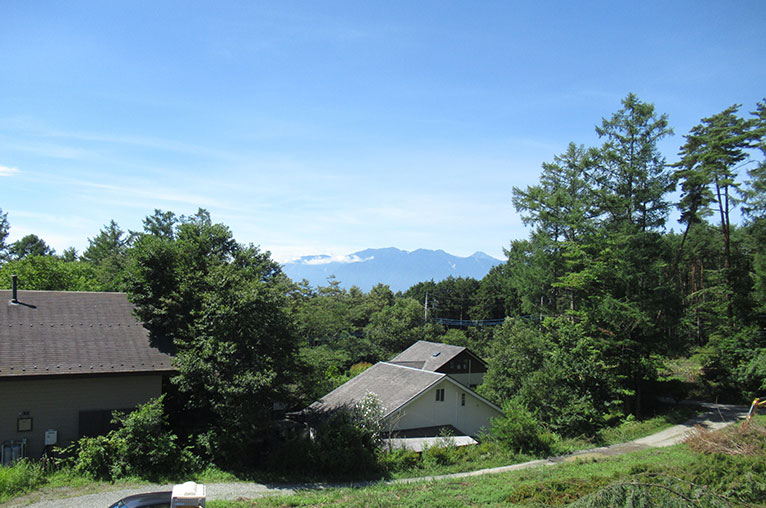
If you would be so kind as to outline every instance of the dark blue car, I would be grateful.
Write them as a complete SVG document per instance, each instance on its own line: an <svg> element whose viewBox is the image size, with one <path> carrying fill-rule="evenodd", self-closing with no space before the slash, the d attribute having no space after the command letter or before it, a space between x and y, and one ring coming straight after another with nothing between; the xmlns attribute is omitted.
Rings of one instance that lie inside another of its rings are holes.
<svg viewBox="0 0 766 508"><path fill-rule="evenodd" d="M154 492L134 495L123 498L110 506L109 508L169 508L171 504L172 491L163 491L161 492Z"/></svg>

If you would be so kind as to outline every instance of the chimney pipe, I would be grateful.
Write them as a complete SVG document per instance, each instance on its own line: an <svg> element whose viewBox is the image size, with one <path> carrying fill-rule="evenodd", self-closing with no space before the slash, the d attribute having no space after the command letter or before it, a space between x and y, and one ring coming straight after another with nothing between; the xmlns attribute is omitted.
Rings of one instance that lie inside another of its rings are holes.
<svg viewBox="0 0 766 508"><path fill-rule="evenodd" d="M18 303L17 290L18 280L18 276L16 275L12 275L12 296L11 303L15 303L14 304Z"/></svg>

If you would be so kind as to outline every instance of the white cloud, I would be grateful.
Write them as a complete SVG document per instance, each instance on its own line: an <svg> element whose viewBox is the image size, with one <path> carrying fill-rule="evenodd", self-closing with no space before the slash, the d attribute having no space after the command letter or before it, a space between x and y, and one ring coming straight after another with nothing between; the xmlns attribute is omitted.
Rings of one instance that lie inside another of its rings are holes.
<svg viewBox="0 0 766 508"><path fill-rule="evenodd" d="M5 166L0 166L0 177L5 176L10 176L12 175L20 172L18 168L16 168Z"/></svg>
<svg viewBox="0 0 766 508"><path fill-rule="evenodd" d="M355 255L341 255L339 256L326 256L305 260L301 263L308 265L320 265L334 263L356 263L369 261L374 259L374 255L365 259Z"/></svg>

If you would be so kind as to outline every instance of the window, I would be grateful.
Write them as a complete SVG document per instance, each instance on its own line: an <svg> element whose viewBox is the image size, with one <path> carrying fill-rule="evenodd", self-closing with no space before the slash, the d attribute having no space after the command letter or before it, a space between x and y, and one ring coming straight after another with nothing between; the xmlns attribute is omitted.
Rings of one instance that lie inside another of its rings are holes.
<svg viewBox="0 0 766 508"><path fill-rule="evenodd" d="M461 406L465 406L466 402L466 395L467 394L463 393L461 395Z"/></svg>
<svg viewBox="0 0 766 508"><path fill-rule="evenodd" d="M441 388L443 389L437 389L436 392L436 401L439 402L443 402L445 397L445 389Z"/></svg>

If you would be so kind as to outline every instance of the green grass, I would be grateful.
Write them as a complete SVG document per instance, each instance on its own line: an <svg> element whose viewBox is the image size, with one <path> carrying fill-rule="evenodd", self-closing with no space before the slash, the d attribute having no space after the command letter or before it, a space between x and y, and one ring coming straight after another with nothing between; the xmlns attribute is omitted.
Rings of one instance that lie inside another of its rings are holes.
<svg viewBox="0 0 766 508"><path fill-rule="evenodd" d="M462 506L561 506L573 503L583 506L628 506L643 496L645 504L635 506L740 506L743 502L753 506L766 506L766 452L762 449L754 455L733 455L698 453L684 444L662 449L651 449L615 457L577 459L557 465L477 477L406 484L380 484L358 489L331 489L319 491L306 491L296 495L236 501L212 501L207 504L211 508L311 507L357 506L421 508L425 506L455 507ZM697 499L697 504L684 503L682 496ZM739 427L733 426L726 431L737 433ZM753 439L753 435L742 434L742 439ZM760 418L760 425L766 424L766 419Z"/></svg>
<svg viewBox="0 0 766 508"><path fill-rule="evenodd" d="M598 432L596 442L598 444L609 445L626 442L645 437L663 430L672 426L680 424L690 419L699 413L699 409L692 406L675 406L662 411L659 415L639 420L632 419L628 419L617 426L603 429Z"/></svg>
<svg viewBox="0 0 766 508"><path fill-rule="evenodd" d="M388 462L386 470L378 479L396 479L440 475L502 466L534 459L535 457L513 454L492 443L487 442L478 446L429 451L419 458L416 454L391 455L386 458ZM43 499L77 495L112 489L117 485L125 487L144 485L148 483L140 479L125 479L115 483L99 482L84 476L77 475L66 469L54 472L47 472L40 466L24 462L12 468L0 468L0 503L16 497L25 495ZM556 444L555 455L568 453L597 446L631 440L648 435L685 420L695 414L694 409L684 408L680 410L672 410L662 415L644 420L627 421L616 427L602 430L595 439L582 438L561 440ZM318 480L318 478L272 478L265 474L257 472L242 478L212 467L202 472L180 479L167 478L167 482L194 480L200 483L232 482L240 480L262 482L289 482Z"/></svg>

